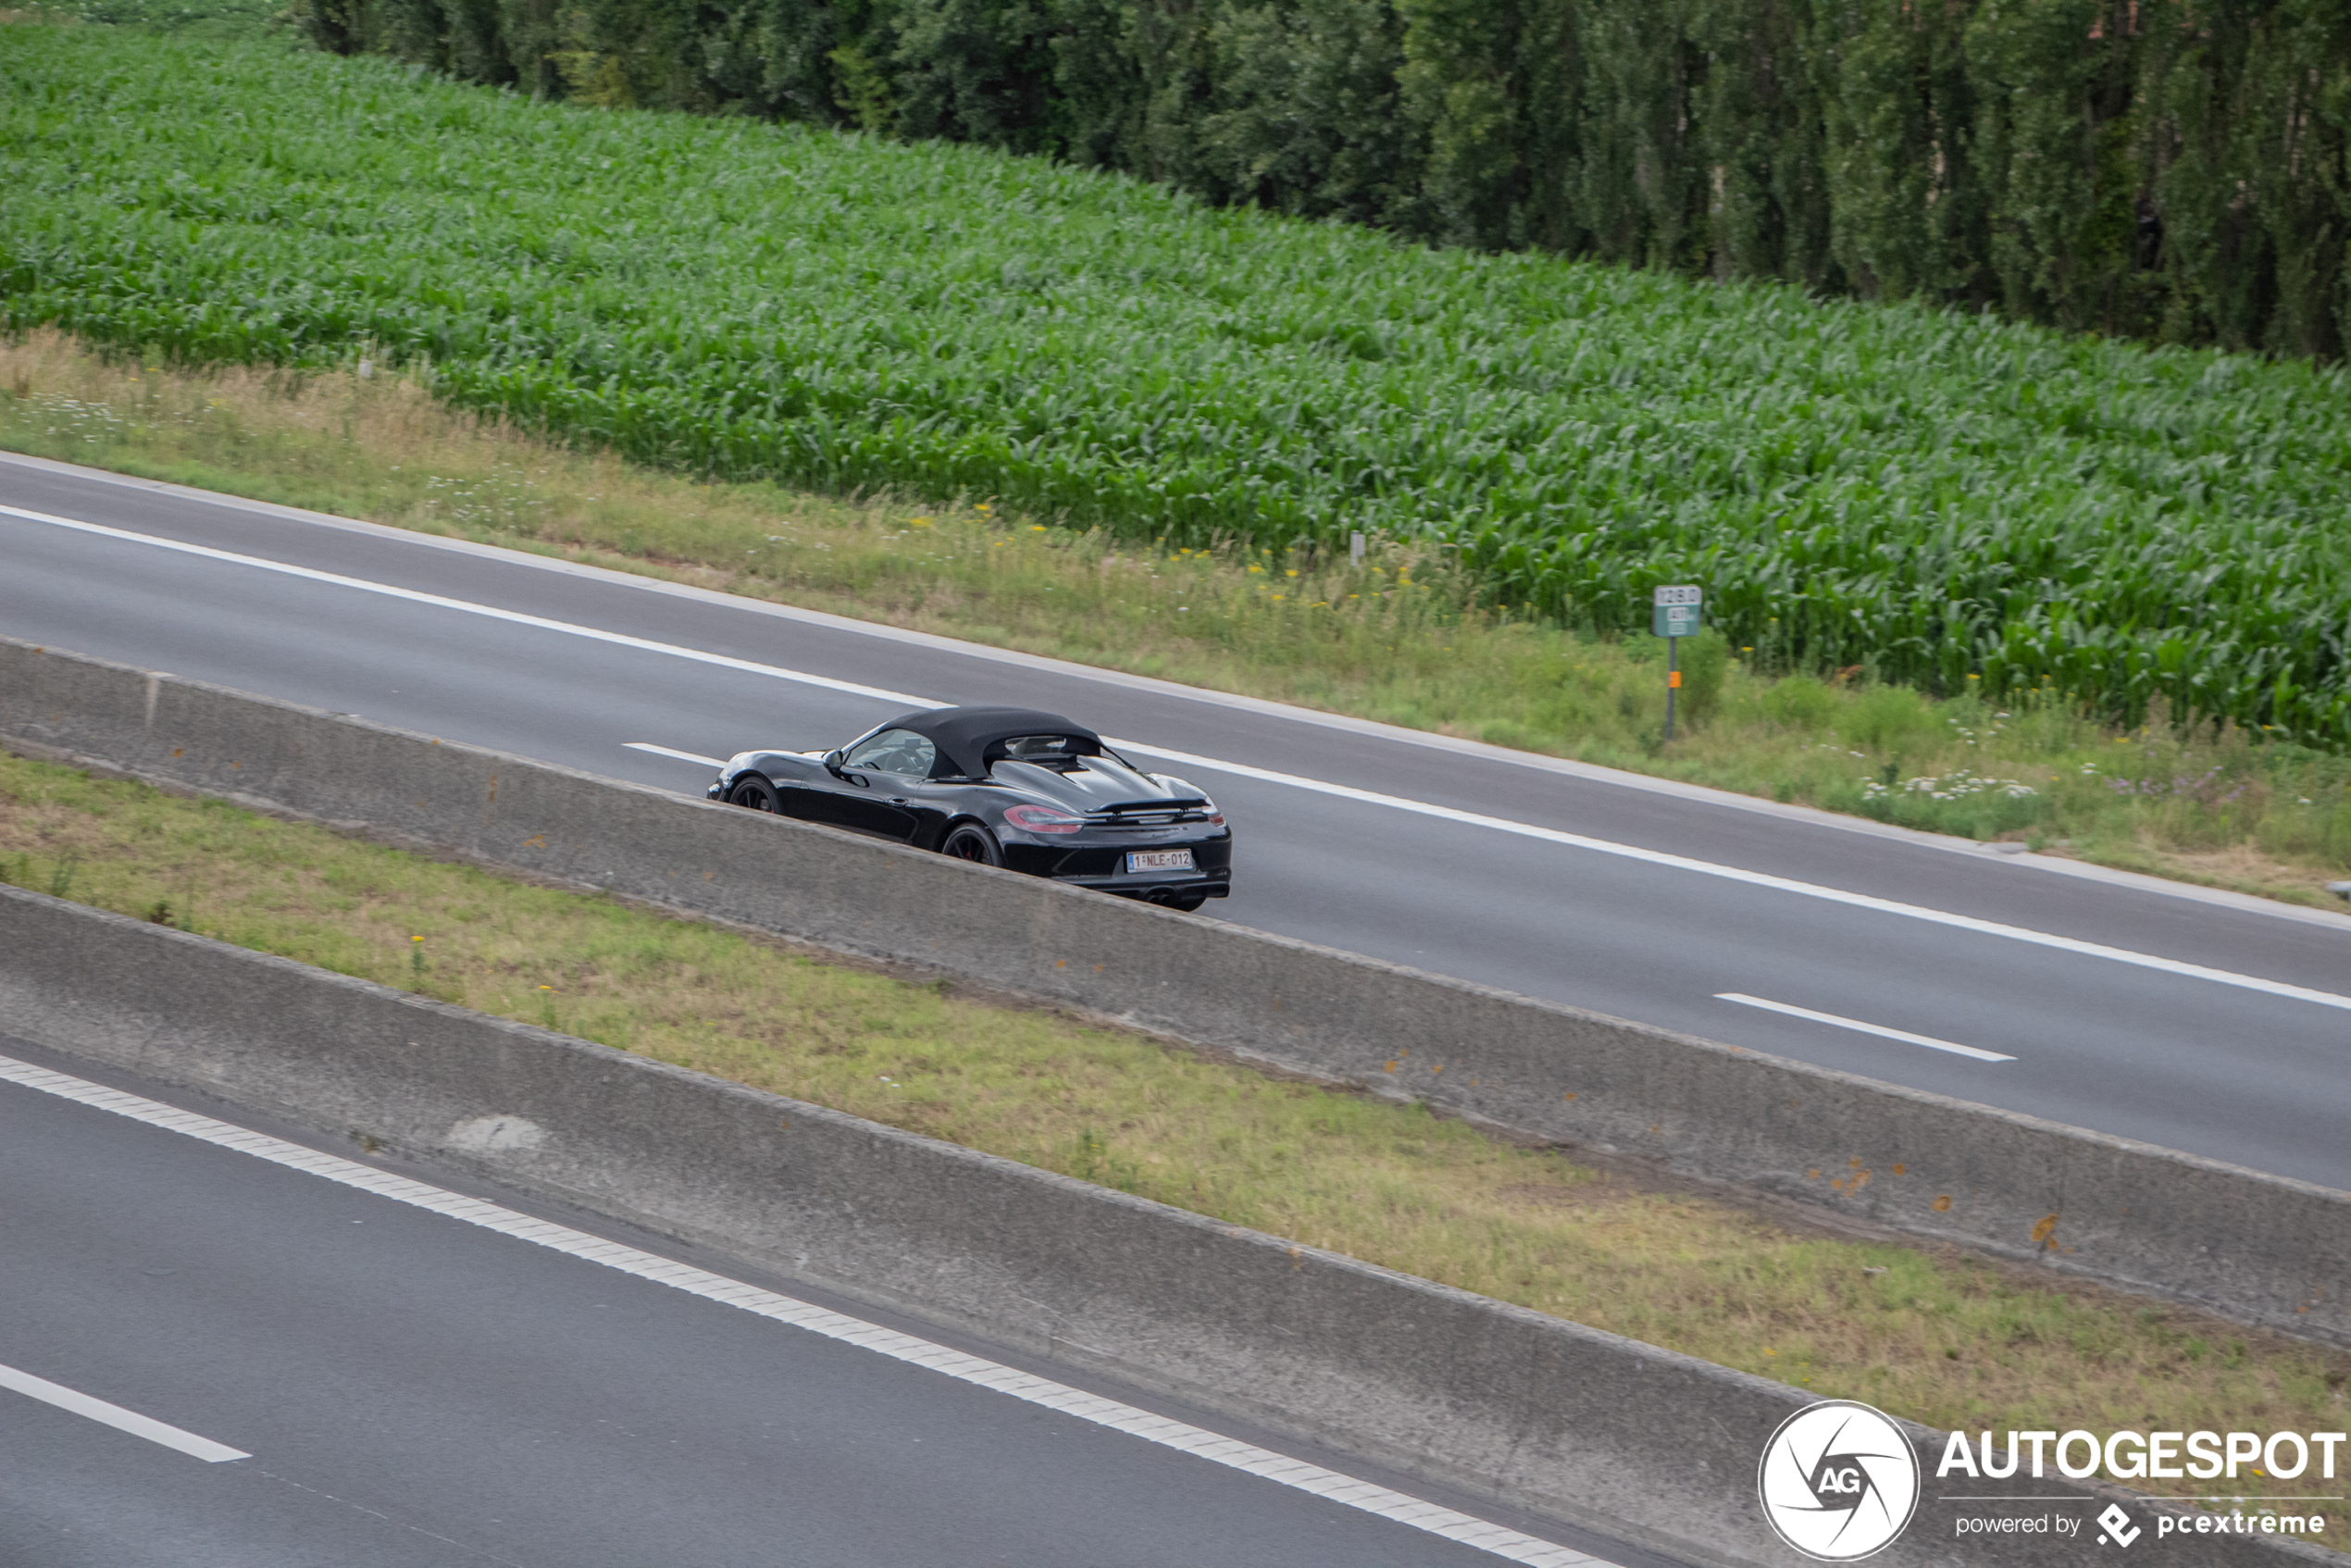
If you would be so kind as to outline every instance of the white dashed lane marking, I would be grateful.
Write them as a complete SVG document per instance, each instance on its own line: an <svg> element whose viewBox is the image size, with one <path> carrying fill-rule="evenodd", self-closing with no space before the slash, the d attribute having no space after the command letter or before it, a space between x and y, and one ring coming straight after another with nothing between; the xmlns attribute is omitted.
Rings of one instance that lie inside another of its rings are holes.
<svg viewBox="0 0 2351 1568"><path fill-rule="evenodd" d="M208 1462L222 1462L250 1458L248 1453L12 1367L0 1365L0 1388L6 1388Z"/></svg>
<svg viewBox="0 0 2351 1568"><path fill-rule="evenodd" d="M2014 1056L1927 1036L1739 993L1717 993L1716 999L1766 1010L1810 1021L1988 1062L2006 1062L2017 1060Z"/></svg>
<svg viewBox="0 0 2351 1568"><path fill-rule="evenodd" d="M688 763L715 767L724 766L723 760L642 741L624 742L624 748Z"/></svg>

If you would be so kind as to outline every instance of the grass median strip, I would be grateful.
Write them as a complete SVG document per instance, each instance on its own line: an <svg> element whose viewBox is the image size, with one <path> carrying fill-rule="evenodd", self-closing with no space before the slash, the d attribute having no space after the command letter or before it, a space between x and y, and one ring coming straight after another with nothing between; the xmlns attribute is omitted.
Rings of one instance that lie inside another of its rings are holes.
<svg viewBox="0 0 2351 1568"><path fill-rule="evenodd" d="M1644 1188L1549 1151L1514 1147L1422 1111L1275 1077L1048 1012L1006 1008L790 951L736 932L342 838L325 829L0 753L0 875L18 884L581 1037L1081 1177L1832 1395L1859 1398L1942 1427L2341 1428L2351 1355L1955 1254L1802 1233L1705 1196ZM2315 1481L2265 1487L2277 1499L2331 1488Z"/></svg>
<svg viewBox="0 0 2351 1568"><path fill-rule="evenodd" d="M2127 732L2102 728L2058 693L2023 694L2005 707L1965 691L1941 702L1847 671L1814 676L1711 639L1686 645L1678 739L1662 742L1663 644L1645 635L1620 639L1480 608L1478 585L1435 547L1375 541L1362 566L1309 550L1144 547L1005 512L981 498L948 506L884 496L841 500L769 485L707 485L541 441L444 406L408 375L180 369L105 356L45 330L0 340L0 447L532 552L845 616L1777 799L2341 909L2323 885L2351 877L2351 760L2268 740L2257 731L2153 721Z"/></svg>

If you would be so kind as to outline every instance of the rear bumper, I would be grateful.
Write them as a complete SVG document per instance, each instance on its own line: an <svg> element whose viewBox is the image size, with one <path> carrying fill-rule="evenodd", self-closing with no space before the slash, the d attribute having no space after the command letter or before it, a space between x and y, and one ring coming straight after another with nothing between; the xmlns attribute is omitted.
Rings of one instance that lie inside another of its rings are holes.
<svg viewBox="0 0 2351 1568"><path fill-rule="evenodd" d="M1160 874L1112 877L1055 877L1049 878L1064 885L1082 887L1119 896L1159 902L1171 897L1199 895L1213 898L1229 897L1230 881L1228 873L1181 875Z"/></svg>
<svg viewBox="0 0 2351 1568"><path fill-rule="evenodd" d="M1003 845L1007 868L1106 893L1155 901L1193 896L1224 897L1229 893L1232 839L1227 833L1190 840L1114 843L1045 844L1013 841ZM1157 870L1128 872L1126 853L1133 851L1190 850L1196 868L1188 871Z"/></svg>
<svg viewBox="0 0 2351 1568"><path fill-rule="evenodd" d="M1229 878L1233 845L1229 833L1211 837L1105 843L1039 843L1012 840L1002 844L1007 868L1112 891L1132 883L1191 883ZM1197 869L1190 871L1155 871L1130 873L1125 868L1129 852L1190 851Z"/></svg>

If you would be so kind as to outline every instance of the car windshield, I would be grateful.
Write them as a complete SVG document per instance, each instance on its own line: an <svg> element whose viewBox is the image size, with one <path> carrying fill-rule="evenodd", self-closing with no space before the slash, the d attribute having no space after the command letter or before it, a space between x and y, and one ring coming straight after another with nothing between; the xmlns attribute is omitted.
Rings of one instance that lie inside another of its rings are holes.
<svg viewBox="0 0 2351 1568"><path fill-rule="evenodd" d="M846 755L842 766L917 778L928 778L937 754L932 740L908 730L893 728L884 731L858 744Z"/></svg>

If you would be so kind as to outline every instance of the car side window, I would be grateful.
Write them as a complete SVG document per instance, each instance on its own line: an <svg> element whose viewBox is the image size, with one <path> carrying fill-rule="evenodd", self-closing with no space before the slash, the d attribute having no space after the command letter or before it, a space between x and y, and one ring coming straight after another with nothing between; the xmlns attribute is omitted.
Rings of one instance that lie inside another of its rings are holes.
<svg viewBox="0 0 2351 1568"><path fill-rule="evenodd" d="M929 777L936 758L936 749L931 740L904 729L888 729L857 745L845 758L842 766L920 778Z"/></svg>

